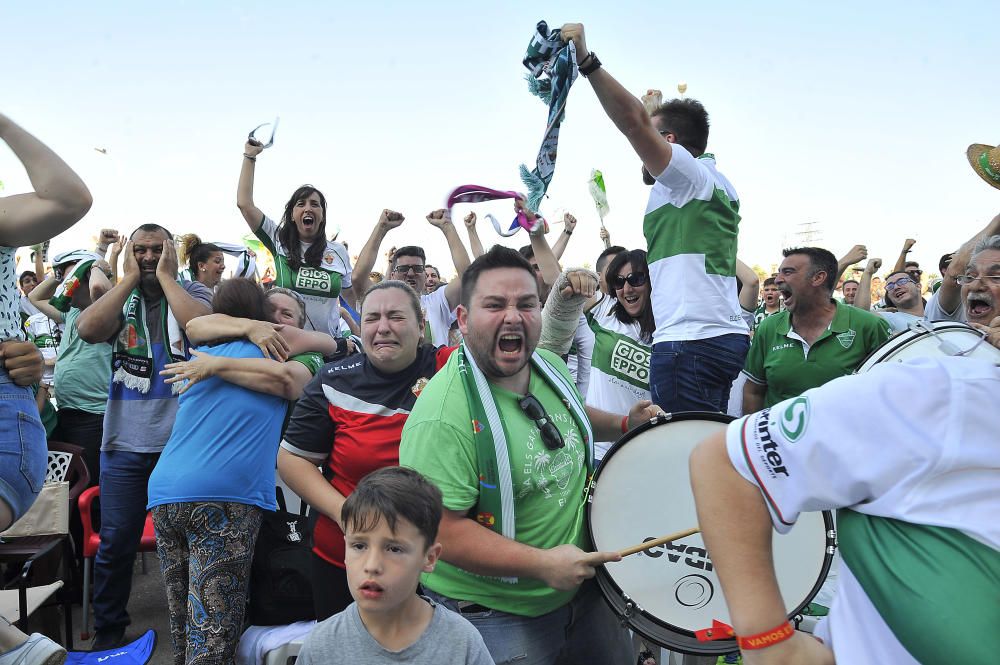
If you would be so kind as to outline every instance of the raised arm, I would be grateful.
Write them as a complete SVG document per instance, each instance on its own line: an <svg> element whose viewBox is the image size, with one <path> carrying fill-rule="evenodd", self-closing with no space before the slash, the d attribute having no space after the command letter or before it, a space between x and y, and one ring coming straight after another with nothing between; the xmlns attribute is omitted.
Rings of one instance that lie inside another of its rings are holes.
<svg viewBox="0 0 1000 665"><path fill-rule="evenodd" d="M867 258L868 251L865 245L858 244L852 247L847 254L838 261L838 273L836 279L837 282L847 268Z"/></svg>
<svg viewBox="0 0 1000 665"><path fill-rule="evenodd" d="M738 295L739 303L743 309L751 312L755 310L758 302L760 287L760 280L756 273L746 264L737 258L736 261L736 277L742 283L742 287Z"/></svg>
<svg viewBox="0 0 1000 665"><path fill-rule="evenodd" d="M649 173L656 176L662 173L669 164L672 154L671 144L664 140L654 126L641 101L630 93L601 66L590 74L588 78L605 112L630 143ZM592 57L586 42L583 24L566 24L561 29L560 34L565 41L573 41L576 47L577 62L588 66L588 60Z"/></svg>
<svg viewBox="0 0 1000 665"><path fill-rule="evenodd" d="M913 239L906 239L903 245L899 256L890 274L904 271L907 257L916 241Z"/></svg>
<svg viewBox="0 0 1000 665"><path fill-rule="evenodd" d="M89 211L93 200L88 188L74 171L57 155L40 141L0 113L0 139L7 144L24 167L34 190L33 192L0 198L0 244L12 247L31 245L54 237L67 229L79 220Z"/></svg>
<svg viewBox="0 0 1000 665"><path fill-rule="evenodd" d="M470 242L473 257L477 258L485 253L483 246L476 227L477 217L475 212L469 212L464 219L464 223L466 227Z"/></svg>
<svg viewBox="0 0 1000 665"><path fill-rule="evenodd" d="M961 288L956 279L965 273L976 243L982 238L1000 234L1000 213L980 231L962 245L958 252L954 255L942 280L942 284L937 294L939 305L944 312L954 312L962 306L961 297Z"/></svg>
<svg viewBox="0 0 1000 665"><path fill-rule="evenodd" d="M179 326L184 330L191 319L211 313L211 308L193 298L177 281L178 260L175 246L173 241L168 240L163 243L163 250L156 268L156 276L171 311Z"/></svg>
<svg viewBox="0 0 1000 665"><path fill-rule="evenodd" d="M391 230L401 225L405 219L403 215L395 211L384 209L369 238L363 247L355 263L352 273L352 288L356 302L359 306L364 296L371 284L370 274L378 257L379 249L387 233ZM393 279L388 272L385 279Z"/></svg>
<svg viewBox="0 0 1000 665"><path fill-rule="evenodd" d="M468 253L458 234L452 221L450 211L446 209L439 209L427 214L427 220L444 234L449 247L453 263L457 273L457 277L449 282L445 287L445 294L449 308L454 309L458 306L461 298L461 278L465 271L471 263Z"/></svg>
<svg viewBox="0 0 1000 665"><path fill-rule="evenodd" d="M871 283L874 275L882 264L882 260L878 258L873 258L868 260L860 281L854 303L854 307L867 311L871 309Z"/></svg>
<svg viewBox="0 0 1000 665"><path fill-rule="evenodd" d="M562 233L560 233L558 238L552 248L552 252L557 260L561 259L564 253L577 222L574 216L567 212L563 217L564 227Z"/></svg>
<svg viewBox="0 0 1000 665"><path fill-rule="evenodd" d="M610 249L611 245L610 235L606 228L602 225L599 232L600 239L601 239L605 249Z"/></svg>
<svg viewBox="0 0 1000 665"><path fill-rule="evenodd" d="M530 243L544 283L550 288L555 284L562 272L557 259L548 243L543 231L540 227L536 232L529 234ZM516 199L515 204L515 211L524 213L530 222L534 222L537 217L533 212L528 209L523 199Z"/></svg>
<svg viewBox="0 0 1000 665"><path fill-rule="evenodd" d="M28 295L29 301L41 312L56 323L63 323L65 319L63 313L49 304L49 300L54 294L60 282L53 275L46 278L33 289Z"/></svg>
<svg viewBox="0 0 1000 665"><path fill-rule="evenodd" d="M570 350L582 311L597 302L598 279L596 273L583 269L570 269L559 276L549 293L542 311L542 327L537 347L547 350L560 356L565 356Z"/></svg>
<svg viewBox="0 0 1000 665"><path fill-rule="evenodd" d="M261 225L265 214L254 204L253 193L256 159L263 150L263 146L256 141L248 140L245 144L242 165L238 183L237 198L237 205L251 231L255 233Z"/></svg>

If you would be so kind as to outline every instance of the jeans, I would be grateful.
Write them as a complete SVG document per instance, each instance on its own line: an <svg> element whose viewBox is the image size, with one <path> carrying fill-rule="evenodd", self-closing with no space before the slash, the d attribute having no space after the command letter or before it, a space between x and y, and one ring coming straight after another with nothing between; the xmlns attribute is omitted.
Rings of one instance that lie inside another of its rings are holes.
<svg viewBox="0 0 1000 665"><path fill-rule="evenodd" d="M127 604L131 590L133 567L146 516L148 479L159 457L159 453L139 453L118 450L101 452L101 509L100 546L95 558L93 603L96 630L111 629L128 625Z"/></svg>
<svg viewBox="0 0 1000 665"><path fill-rule="evenodd" d="M698 411L726 412L732 383L743 367L750 343L748 335L734 333L700 340L660 342L653 345L650 368L650 385L653 402L667 412Z"/></svg>
<svg viewBox="0 0 1000 665"><path fill-rule="evenodd" d="M47 446L45 430L41 423L37 406L31 388L14 385L5 370L0 369L0 501L10 506L13 522L23 516L35 501L45 480L47 465Z"/></svg>
<svg viewBox="0 0 1000 665"><path fill-rule="evenodd" d="M602 597L595 582L587 580L570 603L549 613L536 617L526 617L493 610L461 613L463 617L470 621L480 633L496 665L511 663L518 665L574 665L580 663L592 663L604 665L631 665L634 657L629 633L621 624ZM458 611L458 602L424 588L423 593L453 611Z"/></svg>

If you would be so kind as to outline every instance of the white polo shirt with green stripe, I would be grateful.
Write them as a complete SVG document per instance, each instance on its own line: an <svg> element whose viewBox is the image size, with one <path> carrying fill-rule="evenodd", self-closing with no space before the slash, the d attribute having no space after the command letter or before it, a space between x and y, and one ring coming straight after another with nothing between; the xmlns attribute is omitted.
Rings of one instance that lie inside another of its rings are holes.
<svg viewBox="0 0 1000 665"><path fill-rule="evenodd" d="M335 337L340 337L340 318L339 297L342 290L352 286L350 260L343 244L322 238L317 241L326 243L319 268L302 264L298 270L292 270L288 263L288 250L281 242L278 235L279 225L273 220L265 215L255 235L273 256L276 271L275 286L288 288L300 294L305 302L308 319L305 328L326 332ZM302 254L309 247L311 243L302 243Z"/></svg>
<svg viewBox="0 0 1000 665"><path fill-rule="evenodd" d="M717 171L714 156L707 153L695 159L683 146L672 144L672 157L666 169L655 178L644 219L644 229L652 289L651 298L656 326L653 342L700 340L732 333L749 334L738 303L735 269L739 215L739 200L731 183Z"/></svg>
<svg viewBox="0 0 1000 665"><path fill-rule="evenodd" d="M834 651L837 662L903 665L919 663L994 663L1000 650L1000 453L996 413L1000 388L1000 368L995 363L971 358L947 357L878 364L866 374L843 377L728 425L727 454L741 476L759 488L776 532L787 533L802 512L838 509L838 540L842 557L836 601L816 632ZM860 406L879 416L857 418Z"/></svg>
<svg viewBox="0 0 1000 665"><path fill-rule="evenodd" d="M649 384L650 357L651 349L650 345L641 341L641 329L638 322L623 323L614 315L613 308L617 300L605 295L586 314L586 319L594 335L594 343L586 401L587 405L616 414L626 414L638 401L651 399ZM613 442L595 442L595 458L600 460Z"/></svg>

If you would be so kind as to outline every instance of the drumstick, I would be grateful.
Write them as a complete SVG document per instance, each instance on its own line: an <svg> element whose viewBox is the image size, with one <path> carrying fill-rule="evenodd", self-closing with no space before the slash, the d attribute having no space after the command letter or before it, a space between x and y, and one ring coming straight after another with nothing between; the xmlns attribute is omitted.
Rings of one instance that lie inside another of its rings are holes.
<svg viewBox="0 0 1000 665"><path fill-rule="evenodd" d="M642 552L661 545L675 541L700 532L700 527L695 527L652 540L619 551L619 555L623 558L636 553Z"/></svg>

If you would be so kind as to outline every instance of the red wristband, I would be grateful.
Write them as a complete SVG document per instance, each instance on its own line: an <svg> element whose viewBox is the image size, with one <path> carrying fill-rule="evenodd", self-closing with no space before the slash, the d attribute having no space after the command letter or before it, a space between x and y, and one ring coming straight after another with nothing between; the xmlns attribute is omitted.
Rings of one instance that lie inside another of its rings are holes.
<svg viewBox="0 0 1000 665"><path fill-rule="evenodd" d="M626 433L629 431L628 422L628 415L624 415L622 419L621 424L621 429L622 433Z"/></svg>
<svg viewBox="0 0 1000 665"><path fill-rule="evenodd" d="M784 641L792 637L795 631L790 621L786 621L778 627L753 635L736 637L737 643L741 650L750 650L763 649L774 645Z"/></svg>

